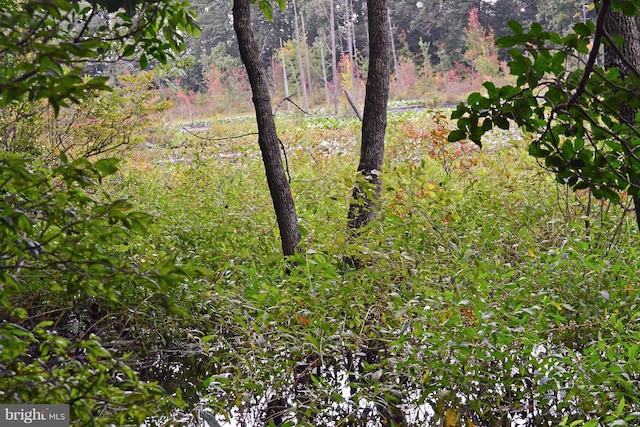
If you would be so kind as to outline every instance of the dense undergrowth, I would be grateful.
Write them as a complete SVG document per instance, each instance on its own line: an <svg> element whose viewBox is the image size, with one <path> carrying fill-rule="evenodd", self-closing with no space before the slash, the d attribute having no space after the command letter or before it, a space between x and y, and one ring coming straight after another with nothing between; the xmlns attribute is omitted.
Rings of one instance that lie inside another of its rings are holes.
<svg viewBox="0 0 640 427"><path fill-rule="evenodd" d="M286 261L282 258L273 211L256 140L254 119L251 115L183 123L154 121L152 116L167 107L147 92L132 99L125 117L113 117L109 108L87 108L109 104L110 98L96 98L82 110L64 111L56 123L44 114L19 123L25 141L41 137L37 152L4 153L0 161L2 184L0 292L0 397L4 403L70 403L73 425L205 425L441 425L620 425L637 423L639 325L637 232L624 197L620 206L598 202L586 192L572 193L561 187L525 152L529 137L516 131L493 133L480 151L474 145L446 143L450 125L446 111L413 111L390 114L379 218L355 236L347 230L346 220L359 152L359 124L356 119L278 113L277 120L303 233L303 252ZM85 159L93 137L77 132L88 121L105 146L123 155L122 163L101 156ZM45 143L50 132L66 149L57 162Z"/></svg>
<svg viewBox="0 0 640 427"><path fill-rule="evenodd" d="M141 368L149 378L160 380L170 396L179 390L191 406L173 414L174 422L236 422L245 425L510 425L624 425L636 419L640 368L637 355L640 346L637 231L621 207L596 202L587 193L569 194L526 154L526 141L516 132L495 133L482 150L445 143L448 127L445 112L425 111L390 115L384 185L379 219L355 237L346 230L346 215L357 162L359 127L354 119L279 115L277 119L304 237L303 252L287 263L281 258L277 230L251 119L211 120L185 129L175 124L162 141L137 147L110 186L110 191L129 198L141 209L156 216L146 235L131 239L120 250L141 264L168 258L210 271L174 287L167 296L181 309L160 321L139 301L139 329L157 337L144 348L161 362ZM354 257L362 268L352 267Z"/></svg>

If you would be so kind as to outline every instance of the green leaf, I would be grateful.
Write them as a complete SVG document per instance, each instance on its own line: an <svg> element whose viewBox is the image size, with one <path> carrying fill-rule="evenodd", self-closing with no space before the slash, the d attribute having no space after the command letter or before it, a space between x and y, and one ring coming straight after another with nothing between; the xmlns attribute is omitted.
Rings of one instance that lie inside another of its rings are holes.
<svg viewBox="0 0 640 427"><path fill-rule="evenodd" d="M40 322L36 325L36 329L42 329L47 328L55 324L54 323L54 322L50 320L46 321L42 321Z"/></svg>
<svg viewBox="0 0 640 427"><path fill-rule="evenodd" d="M136 46L132 44L128 45L126 45L122 53L123 58L124 57L128 57L132 56L135 52L136 50Z"/></svg>
<svg viewBox="0 0 640 427"><path fill-rule="evenodd" d="M49 102L52 108L53 108L54 116L54 117L58 117L59 116L60 108L60 103L58 100L58 99L51 97L50 99L49 97Z"/></svg>
<svg viewBox="0 0 640 427"><path fill-rule="evenodd" d="M542 26L539 23L535 22L531 25L530 33L531 35L538 36L541 34L542 34L543 30Z"/></svg>
<svg viewBox="0 0 640 427"><path fill-rule="evenodd" d="M543 158L547 157L550 153L550 151L544 147L543 146L539 141L534 141L529 145L529 149L528 151L531 156L538 158Z"/></svg>
<svg viewBox="0 0 640 427"><path fill-rule="evenodd" d="M129 199L118 199L111 203L109 207L110 210L124 211L129 210L132 208L132 204L127 200Z"/></svg>
<svg viewBox="0 0 640 427"><path fill-rule="evenodd" d="M458 119L464 116L466 112L466 107L464 103L460 103L454 111L452 111L451 115L451 119Z"/></svg>
<svg viewBox="0 0 640 427"><path fill-rule="evenodd" d="M56 77L60 77L64 75L64 72L62 68L58 63L54 61L48 56L42 56L39 61L40 69L41 73L48 73Z"/></svg>
<svg viewBox="0 0 640 427"><path fill-rule="evenodd" d="M104 176L112 175L118 171L118 164L120 163L120 159L116 158L104 158L106 159L101 159L95 162L93 166Z"/></svg>
<svg viewBox="0 0 640 427"><path fill-rule="evenodd" d="M624 43L624 37L618 34L615 34L611 35L611 38L618 47L622 47Z"/></svg>
<svg viewBox="0 0 640 427"><path fill-rule="evenodd" d="M495 42L496 47L505 48L511 47L517 44L516 40L511 36L506 36L498 38Z"/></svg>
<svg viewBox="0 0 640 427"><path fill-rule="evenodd" d="M93 89L102 90L111 90L107 85L107 83L109 79L109 77L94 77L85 83L85 87Z"/></svg>
<svg viewBox="0 0 640 427"><path fill-rule="evenodd" d="M83 341L80 346L86 349L88 357L101 358L107 358L111 357L111 353L106 349L97 341Z"/></svg>
<svg viewBox="0 0 640 427"><path fill-rule="evenodd" d="M499 128L504 130L508 130L510 127L509 121L505 118L502 116L494 116L493 119L494 124Z"/></svg>
<svg viewBox="0 0 640 427"><path fill-rule="evenodd" d="M5 323L0 326L0 331L4 334L8 333L16 337L23 337L33 339L33 334L27 329L19 325L11 323Z"/></svg>
<svg viewBox="0 0 640 427"><path fill-rule="evenodd" d="M552 43L557 44L562 44L562 38L558 33L552 32L549 35L549 39Z"/></svg>
<svg viewBox="0 0 640 427"><path fill-rule="evenodd" d="M589 188L590 186L589 184L583 181L578 181L572 188L577 191Z"/></svg>
<svg viewBox="0 0 640 427"><path fill-rule="evenodd" d="M146 233L149 226L153 220L153 216L142 212L133 212L128 215L127 214L128 226L129 229L138 233L142 234Z"/></svg>
<svg viewBox="0 0 640 427"><path fill-rule="evenodd" d="M520 34L523 32L523 28L520 22L519 22L515 20L512 20L507 23L508 27L516 34Z"/></svg>
<svg viewBox="0 0 640 427"><path fill-rule="evenodd" d="M636 3L632 1L626 0L624 0L620 6L619 10L621 10L625 15L629 16L633 16L637 15L638 11L638 9Z"/></svg>
<svg viewBox="0 0 640 427"><path fill-rule="evenodd" d="M448 141L451 142L457 142L463 140L467 138L467 134L466 130L462 129L458 129L453 131L448 135Z"/></svg>
<svg viewBox="0 0 640 427"><path fill-rule="evenodd" d="M265 17L268 21L272 21L273 17L273 9L270 0L259 0L258 5L259 8Z"/></svg>
<svg viewBox="0 0 640 427"><path fill-rule="evenodd" d="M615 204L618 204L620 201L620 196L617 192L612 189L608 187L605 187L601 190L603 190L603 195L605 199L610 201Z"/></svg>
<svg viewBox="0 0 640 427"><path fill-rule="evenodd" d="M482 84L483 88L484 86L487 91L487 95L491 98L494 97L497 93L498 91L494 83L490 81L487 81Z"/></svg>
<svg viewBox="0 0 640 427"><path fill-rule="evenodd" d="M146 54L143 53L140 57L140 66L142 70L145 70L147 68L148 64L148 60Z"/></svg>
<svg viewBox="0 0 640 427"><path fill-rule="evenodd" d="M620 399L620 401L618 404L618 409L616 412L617 415L620 416L624 413L624 408L625 400L623 395Z"/></svg>
<svg viewBox="0 0 640 427"><path fill-rule="evenodd" d="M477 92L474 92L470 94L467 99L467 103L471 105L472 104L476 104L482 97L482 95L481 94Z"/></svg>
<svg viewBox="0 0 640 427"><path fill-rule="evenodd" d="M584 37L588 37L592 35L591 29L587 24L583 23L576 23L578 24L574 25L573 29L575 33Z"/></svg>

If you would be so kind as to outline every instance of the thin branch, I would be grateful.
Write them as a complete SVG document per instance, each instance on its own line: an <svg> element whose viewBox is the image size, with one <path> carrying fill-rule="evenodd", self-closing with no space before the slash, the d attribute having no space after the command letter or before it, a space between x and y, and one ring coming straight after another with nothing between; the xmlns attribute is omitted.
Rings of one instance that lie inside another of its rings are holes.
<svg viewBox="0 0 640 427"><path fill-rule="evenodd" d="M611 49L617 54L619 58L627 68L630 71L637 77L640 77L640 71L630 62L619 48L616 43L606 31L603 31L603 37L609 44Z"/></svg>
<svg viewBox="0 0 640 427"><path fill-rule="evenodd" d="M226 137L220 137L216 138L208 137L204 137L193 132L184 126L180 128L185 132L197 138L202 140L213 141L223 141L242 138L247 136L251 136L258 135L258 132L252 132L239 135L232 136Z"/></svg>
<svg viewBox="0 0 640 427"><path fill-rule="evenodd" d="M583 114L586 119L593 127L598 129L610 135L613 140L618 142L626 149L624 154L632 159L640 162L640 158L638 158L630 147L629 148L628 142L625 138L621 138L617 133L606 127L602 125L590 115L587 112L582 106L576 106L577 109ZM629 126L630 130L631 128L637 135L638 131L634 128L636 127ZM573 115L569 115L575 119L577 119ZM614 167L610 165L611 169L615 169ZM595 144L591 144L595 147ZM591 142L591 138L589 137L589 138Z"/></svg>
<svg viewBox="0 0 640 427"><path fill-rule="evenodd" d="M360 121L360 122L364 121L361 113L358 109L354 102L349 93L346 89L343 89L343 90L348 101L350 105Z"/></svg>
<svg viewBox="0 0 640 427"><path fill-rule="evenodd" d="M287 101L292 104L300 111L304 114L311 115L309 114L312 114L305 110L301 107L294 101L291 98L291 96L282 99L278 104L273 114L275 115L283 102Z"/></svg>
<svg viewBox="0 0 640 427"><path fill-rule="evenodd" d="M573 106L577 100L583 93L595 65L596 60L599 53L600 45L605 32L604 26L610 7L610 0L602 0L602 6L598 14L592 47L585 68L583 75L576 90L567 103L558 105L554 110L567 110Z"/></svg>
<svg viewBox="0 0 640 427"><path fill-rule="evenodd" d="M600 71L602 70L594 67L593 73L604 80L606 80L606 84L610 86L616 90L620 92L625 92L633 96L636 96L637 91L630 89L626 87L615 84L614 81L610 80L605 74ZM639 71L636 69L631 70L640 77ZM625 65L631 68L631 64L625 64Z"/></svg>
<svg viewBox="0 0 640 427"><path fill-rule="evenodd" d="M285 170L288 178L288 182L291 183L292 182L290 173L289 168L289 164L287 155L285 147L279 137L278 141L284 155L285 165Z"/></svg>
<svg viewBox="0 0 640 427"><path fill-rule="evenodd" d="M286 101L290 101L290 96L283 98L276 106L273 113L274 117L276 115L281 105Z"/></svg>
<svg viewBox="0 0 640 427"><path fill-rule="evenodd" d="M299 383L307 377L308 377L309 373L320 364L320 359L316 358L314 361L307 365L307 367L299 374L295 377L293 387L297 387Z"/></svg>
<svg viewBox="0 0 640 427"><path fill-rule="evenodd" d="M94 5L94 7L92 7L90 15L86 19L83 26L78 33L74 40L74 44L80 42L83 36L87 30L89 26L90 23L93 19L96 14L97 9Z"/></svg>
<svg viewBox="0 0 640 427"><path fill-rule="evenodd" d="M616 242L620 236L620 231L626 217L627 213L631 211L630 207L633 202L633 198L630 198L626 206L623 207L623 214L617 226L609 243L609 247L607 249L607 254L613 247Z"/></svg>

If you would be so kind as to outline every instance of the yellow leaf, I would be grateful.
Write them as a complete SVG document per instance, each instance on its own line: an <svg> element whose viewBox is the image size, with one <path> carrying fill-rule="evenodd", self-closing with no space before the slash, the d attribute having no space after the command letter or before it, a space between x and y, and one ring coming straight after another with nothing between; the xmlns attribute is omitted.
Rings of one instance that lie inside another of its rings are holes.
<svg viewBox="0 0 640 427"><path fill-rule="evenodd" d="M459 418L457 412L452 408L448 408L445 414L444 427L455 427Z"/></svg>
<svg viewBox="0 0 640 427"><path fill-rule="evenodd" d="M441 323L445 323L451 317L451 313L449 309L447 309L442 311L441 311L440 315L441 321Z"/></svg>
<svg viewBox="0 0 640 427"><path fill-rule="evenodd" d="M554 301L550 301L549 304L553 306L560 312L564 311L563 310L563 307L561 305Z"/></svg>
<svg viewBox="0 0 640 427"><path fill-rule="evenodd" d="M537 258L537 257L533 251L529 248L527 248L527 251L530 257L535 258L533 259Z"/></svg>
<svg viewBox="0 0 640 427"><path fill-rule="evenodd" d="M625 288L626 294L628 298L633 290L634 292L634 287L631 283L627 283L629 284L626 284L624 288Z"/></svg>

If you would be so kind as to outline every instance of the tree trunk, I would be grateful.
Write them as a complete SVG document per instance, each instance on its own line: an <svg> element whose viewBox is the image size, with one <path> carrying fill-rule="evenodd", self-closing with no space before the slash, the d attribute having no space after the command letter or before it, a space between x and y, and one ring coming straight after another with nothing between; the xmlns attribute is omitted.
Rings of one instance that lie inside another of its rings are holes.
<svg viewBox="0 0 640 427"><path fill-rule="evenodd" d="M346 41L349 58L349 71L351 86L350 90L357 95L356 88L356 84L354 68L355 58L354 48L354 44L352 40L352 33L351 28L353 24L351 10L350 6L351 0L345 0L344 4L343 23L345 30Z"/></svg>
<svg viewBox="0 0 640 427"><path fill-rule="evenodd" d="M389 88L390 68L390 33L387 19L388 13L388 5L387 0L368 0L367 5L369 48L370 56L363 117L360 162L357 170L365 177L366 183L356 183L353 192L353 201L350 207L348 217L348 224L351 229L358 229L369 223L377 214L377 204L381 191L382 186L381 173L384 160L384 152L385 134L387 122L387 105Z"/></svg>
<svg viewBox="0 0 640 427"><path fill-rule="evenodd" d="M309 48L308 39L305 27L304 18L302 11L300 13L300 18L302 34L302 38L304 41L304 53L306 66L309 98L313 101L314 98L311 68L309 54Z"/></svg>
<svg viewBox="0 0 640 427"><path fill-rule="evenodd" d="M298 23L298 18L296 4L293 0L294 18L294 28L297 45L297 53L299 69L300 81L301 88L303 95L303 108L306 113L308 110L308 98L305 80L304 68L302 56L302 46L299 28Z"/></svg>
<svg viewBox="0 0 640 427"><path fill-rule="evenodd" d="M390 37L391 49L393 61L395 76L396 84L398 92L399 96L401 92L401 77L399 73L399 66L395 44L394 35L393 35L391 19L390 13L388 13L388 20L390 32Z"/></svg>
<svg viewBox="0 0 640 427"><path fill-rule="evenodd" d="M337 52L336 42L335 25L335 9L334 0L330 0L330 8L331 6L330 15L330 34L332 49L332 60L333 82L333 96L334 114L338 114L338 97L340 84L338 67L337 64L336 52Z"/></svg>
<svg viewBox="0 0 640 427"><path fill-rule="evenodd" d="M280 38L280 44L282 63L283 77L283 81L285 98L289 98L290 95L289 92L288 78L286 68L286 62L283 47L282 41ZM287 102L287 110L291 112L291 109L290 102Z"/></svg>
<svg viewBox="0 0 640 427"><path fill-rule="evenodd" d="M324 47L326 43L326 37L325 39L324 29L321 29L321 38L320 47L321 65L325 95L325 102L328 107L331 103L330 99L330 95L328 85L327 74L326 70L325 57Z"/></svg>
<svg viewBox="0 0 640 427"><path fill-rule="evenodd" d="M618 35L624 37L624 43L618 47L620 54L613 48L606 43L604 50L605 56L605 68L617 68L620 72L621 77L625 78L630 76L633 71L629 68L628 64L637 70L640 69L640 15L628 16L618 11L609 10L609 13L605 22L605 29L608 34L612 36ZM640 176L639 172L631 171L628 177L630 185L635 189L633 197L637 225L640 228ZM638 110L624 104L620 111L620 118L631 127L637 127L636 116ZM633 153L633 147L627 146L625 148L628 154L628 161L631 163L635 161L630 157L638 157L637 149Z"/></svg>
<svg viewBox="0 0 640 427"><path fill-rule="evenodd" d="M259 54L259 48L255 40L250 24L250 0L233 0L233 22L238 41L241 58L246 68L252 90L259 135L258 139L265 168L266 176L275 211L280 232L283 252L285 256L292 255L299 250L299 245L301 238L294 202L287 177L283 166L280 148L280 141L277 135L276 128L271 108L271 102L266 75Z"/></svg>
<svg viewBox="0 0 640 427"><path fill-rule="evenodd" d="M348 31L350 31L351 48L350 49L352 57L350 63L352 68L352 72L353 90L357 99L360 100L362 99L360 95L360 77L358 73L357 54L357 45L355 33L355 22L354 15L353 0L348 0L348 4L349 18L350 24L347 28Z"/></svg>

